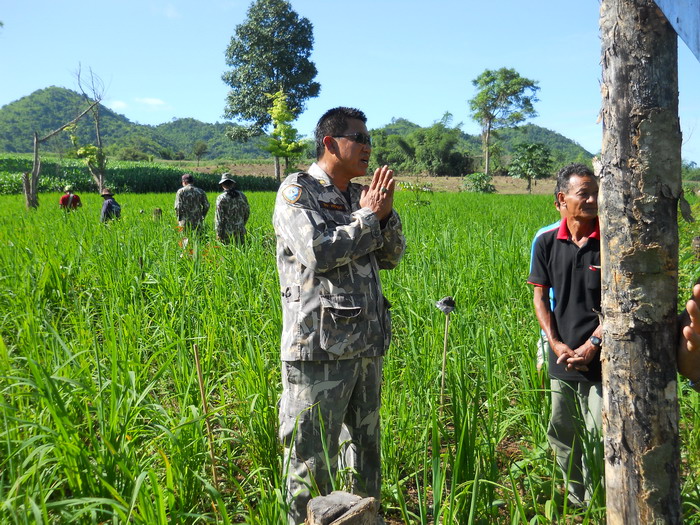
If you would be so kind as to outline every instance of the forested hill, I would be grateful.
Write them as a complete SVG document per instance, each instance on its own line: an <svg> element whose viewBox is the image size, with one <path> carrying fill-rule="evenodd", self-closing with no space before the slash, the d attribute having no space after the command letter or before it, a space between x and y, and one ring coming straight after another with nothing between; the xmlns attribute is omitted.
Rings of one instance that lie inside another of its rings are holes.
<svg viewBox="0 0 700 525"><path fill-rule="evenodd" d="M192 152L195 142L204 140L209 150L202 158L259 158L269 156L261 147L267 140L264 136L242 144L233 142L225 136L225 129L232 124L226 122L211 124L188 118L153 126L137 124L104 106L99 104L100 129L103 143L109 155L122 157L131 160L138 160L139 154L158 158L194 158ZM85 98L72 90L58 87L50 87L38 91L0 108L0 152L27 153L33 150L33 132L38 132L40 138L72 120L90 105ZM77 123L76 134L81 145L95 143L95 120L88 114ZM72 147L68 134L62 132L43 147L49 151L69 151Z"/></svg>
<svg viewBox="0 0 700 525"><path fill-rule="evenodd" d="M243 144L230 141L225 135L225 130L231 123L206 123L190 118L179 119L155 126L143 125L131 122L125 117L101 105L99 111L102 140L109 156L131 160L138 160L147 156L158 158L194 158L193 147L197 141L204 141L209 149L202 159L238 159L266 158L270 155L261 148L267 141L267 137L260 137ZM0 108L0 152L28 153L32 151L34 131L42 137L73 119L90 105L83 96L71 90L58 87L50 87L38 91ZM526 142L540 142L549 147L555 160L589 159L591 154L574 142L553 131L533 125L527 125L512 129L501 130L499 134L502 150L507 154L515 144ZM81 145L95 143L95 125L92 117L88 114L77 124L76 133ZM422 128L405 119L399 118L393 120L381 129L388 135L394 134L406 136ZM68 152L72 147L67 133L62 133L42 147L45 151ZM461 133L461 150L477 156L481 153L479 137Z"/></svg>
<svg viewBox="0 0 700 525"><path fill-rule="evenodd" d="M520 126L496 131L500 148L504 154L510 153L516 145L523 143L541 143L548 147L552 154L554 165L575 161L585 162L591 159L593 154L574 141L554 131L532 124ZM421 127L403 118L396 118L381 129L388 135L398 135L406 137L421 129ZM481 155L481 138L476 135L461 133L461 149L475 156Z"/></svg>

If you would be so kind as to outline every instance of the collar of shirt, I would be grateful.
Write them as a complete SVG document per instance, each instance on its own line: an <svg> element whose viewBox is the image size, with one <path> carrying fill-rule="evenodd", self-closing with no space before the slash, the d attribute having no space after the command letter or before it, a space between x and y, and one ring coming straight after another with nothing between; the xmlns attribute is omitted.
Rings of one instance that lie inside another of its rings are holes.
<svg viewBox="0 0 700 525"><path fill-rule="evenodd" d="M327 173L314 162L308 169L308 174L310 175L318 181L325 186L334 186L331 179Z"/></svg>
<svg viewBox="0 0 700 525"><path fill-rule="evenodd" d="M568 240L570 237L570 233L567 222L566 220L562 220L559 226L557 237L558 240ZM593 232L588 236L591 238L600 239L600 233L599 220L596 216L595 228Z"/></svg>

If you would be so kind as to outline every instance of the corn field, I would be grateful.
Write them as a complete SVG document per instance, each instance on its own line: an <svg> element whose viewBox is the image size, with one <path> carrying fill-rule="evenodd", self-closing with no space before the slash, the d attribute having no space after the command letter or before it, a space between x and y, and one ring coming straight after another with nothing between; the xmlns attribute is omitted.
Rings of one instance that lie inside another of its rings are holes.
<svg viewBox="0 0 700 525"><path fill-rule="evenodd" d="M183 243L172 212L174 194L117 194L123 219L106 225L99 222L100 197L84 193L82 208L69 214L58 209L58 194L41 194L39 210L26 211L21 195L0 196L0 523L231 523L276 524L285 520L281 452L277 439L281 315L271 219L274 193L248 194L252 212L246 244L223 246L213 240L211 215L206 236ZM415 206L409 192L398 192L396 206L402 218L408 247L400 267L382 275L385 294L393 305L394 338L385 362L382 415L383 513L388 523L492 524L603 523L605 514L603 488L587 510L567 508L545 436L549 409L545 377L535 369L535 345L538 334L527 277L533 232L557 218L549 196L433 194L429 205ZM686 523L700 523L699 397L680 381L683 496ZM682 223L681 302L700 270L689 249L695 226ZM434 303L448 294L457 302L449 323L444 398L440 394L446 318ZM164 209L161 221L151 215L155 207ZM201 384L196 366L195 351L201 365Z"/></svg>

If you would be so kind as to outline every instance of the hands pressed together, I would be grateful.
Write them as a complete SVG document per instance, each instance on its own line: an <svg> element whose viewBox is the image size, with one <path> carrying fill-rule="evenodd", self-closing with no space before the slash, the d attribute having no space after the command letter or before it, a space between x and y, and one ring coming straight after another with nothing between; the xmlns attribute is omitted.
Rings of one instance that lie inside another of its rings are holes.
<svg viewBox="0 0 700 525"><path fill-rule="evenodd" d="M382 220L389 216L392 210L395 186L394 172L386 165L376 169L371 182L369 186L364 186L360 199L360 206L370 208L377 217Z"/></svg>

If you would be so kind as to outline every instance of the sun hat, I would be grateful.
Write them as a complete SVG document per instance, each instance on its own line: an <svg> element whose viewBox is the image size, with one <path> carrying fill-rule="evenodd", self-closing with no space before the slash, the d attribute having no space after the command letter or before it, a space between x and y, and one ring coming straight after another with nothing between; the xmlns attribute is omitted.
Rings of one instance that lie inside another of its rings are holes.
<svg viewBox="0 0 700 525"><path fill-rule="evenodd" d="M226 172L221 175L221 180L217 183L220 185L227 181L233 182L234 183L236 182L232 175L228 172Z"/></svg>

